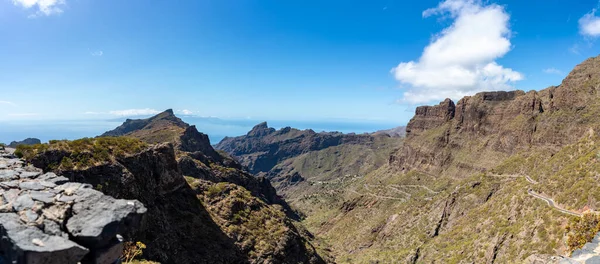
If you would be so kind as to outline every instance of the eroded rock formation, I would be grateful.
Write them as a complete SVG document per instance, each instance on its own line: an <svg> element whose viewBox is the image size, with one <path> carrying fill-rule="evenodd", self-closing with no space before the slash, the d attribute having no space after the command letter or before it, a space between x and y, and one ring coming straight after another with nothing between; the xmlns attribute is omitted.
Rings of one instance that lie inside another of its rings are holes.
<svg viewBox="0 0 600 264"><path fill-rule="evenodd" d="M598 98L600 79L597 73L600 66L600 57L588 59L576 67L563 81L561 85L537 91L484 92L462 98L455 104L449 98L435 106L422 106L417 108L414 116L407 126L407 140L403 148L390 158L390 162L401 168L408 169L417 169L433 173L438 173L448 168L451 164L471 172L485 170L483 164L473 164L456 158L456 149L468 150L473 153L487 151L489 155L505 157L533 146L562 146L575 142L592 128L599 126L595 117L599 111Z"/></svg>

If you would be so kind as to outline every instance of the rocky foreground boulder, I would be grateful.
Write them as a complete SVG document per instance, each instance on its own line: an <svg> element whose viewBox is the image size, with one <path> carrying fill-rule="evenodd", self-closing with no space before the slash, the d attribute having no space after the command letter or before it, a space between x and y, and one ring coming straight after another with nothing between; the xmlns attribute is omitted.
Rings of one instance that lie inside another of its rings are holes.
<svg viewBox="0 0 600 264"><path fill-rule="evenodd" d="M120 234L126 233L130 230L137 228L146 212L146 208L137 200L116 199L93 189L91 185L71 182L67 178L51 173L43 173L41 169L26 165L23 161L3 150L0 154L0 263L43 263L47 264L60 263L113 263L121 256L123 249L123 238Z"/></svg>

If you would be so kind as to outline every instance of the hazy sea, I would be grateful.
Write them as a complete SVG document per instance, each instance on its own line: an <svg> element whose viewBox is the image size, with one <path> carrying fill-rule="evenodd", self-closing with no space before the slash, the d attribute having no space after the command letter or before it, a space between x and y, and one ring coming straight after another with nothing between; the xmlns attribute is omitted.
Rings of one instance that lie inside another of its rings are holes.
<svg viewBox="0 0 600 264"><path fill-rule="evenodd" d="M28 137L38 138L44 142L53 139L67 139L71 140L86 137L95 137L122 124L126 118L118 118L120 119L100 120L56 120L46 121L42 120L34 121L0 121L0 142L9 143L14 140L22 140ZM269 126L277 129L288 126L300 129L312 129L317 132L324 131L337 131L345 133L360 133L371 132L396 127L402 125L388 122L343 120L311 121L303 121L267 120ZM181 119L197 127L199 131L209 135L212 144L216 144L226 136L237 136L246 134L255 125L263 121L260 120L230 120L226 119L185 116Z"/></svg>

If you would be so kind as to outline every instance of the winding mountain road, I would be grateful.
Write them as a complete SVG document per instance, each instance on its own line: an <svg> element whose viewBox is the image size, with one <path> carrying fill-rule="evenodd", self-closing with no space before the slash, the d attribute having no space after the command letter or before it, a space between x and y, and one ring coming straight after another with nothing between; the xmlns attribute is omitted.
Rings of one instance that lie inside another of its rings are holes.
<svg viewBox="0 0 600 264"><path fill-rule="evenodd" d="M423 185L398 185L394 184L391 186L402 187L407 187L418 188L422 188L428 191L429 193L433 194L437 194L440 192L434 191L428 187Z"/></svg>
<svg viewBox="0 0 600 264"><path fill-rule="evenodd" d="M528 190L528 194L534 197L542 200L546 202L547 202L548 205L557 210L563 213L579 217L583 216L582 215L581 213L576 212L568 210L567 210L556 205L556 203L550 198L542 195L531 190Z"/></svg>
<svg viewBox="0 0 600 264"><path fill-rule="evenodd" d="M526 180L531 183L533 184L537 184L539 183L528 176L525 176Z"/></svg>
<svg viewBox="0 0 600 264"><path fill-rule="evenodd" d="M532 179L530 176L517 174L509 174L505 175L497 174L489 174L487 175L493 177L510 178L519 178L524 177L526 180L527 181L532 184L538 184L538 182Z"/></svg>
<svg viewBox="0 0 600 264"><path fill-rule="evenodd" d="M358 195L365 196L371 196L377 198L391 200L395 200L406 201L406 199L405 198L401 198L386 196L382 196L371 193L360 193L354 190L349 190L349 191Z"/></svg>
<svg viewBox="0 0 600 264"><path fill-rule="evenodd" d="M558 206L554 201L552 198L545 196L534 191L530 189L529 188L528 193L528 194L538 199L540 199L546 202L549 206L562 213L574 216L581 217L582 215L583 214L577 212L568 210ZM524 177L528 183L536 185L540 183L534 180L529 176L528 175L512 174L505 175L495 174L488 174L489 176L494 177L517 178Z"/></svg>
<svg viewBox="0 0 600 264"><path fill-rule="evenodd" d="M397 192L401 193L405 195L410 199L412 195L409 193L399 189L399 188L392 185L391 185L387 186L387 187Z"/></svg>
<svg viewBox="0 0 600 264"><path fill-rule="evenodd" d="M348 190L348 191L358 195L365 196L369 196L381 199L392 200L396 200L405 201L411 198L412 195L409 193L399 189L403 187L422 188L426 190L432 194L438 194L439 192L434 191L427 186L419 185L400 185L396 184L384 185L374 185L365 183L364 186L368 192L364 193L361 193L355 190ZM529 188L528 194L535 198L545 201L549 206L562 213L578 217L582 217L582 214L577 212L568 210L561 207L557 206L553 199L545 196L534 191ZM384 196L375 194L371 188L373 186L378 188L382 187L391 189L408 197L402 198L388 196ZM492 177L517 178L524 178L528 183L536 185L540 184L527 175L512 174L508 175L492 174L487 174ZM319 184L323 184L334 183L332 182L328 182L320 181L315 183Z"/></svg>
<svg viewBox="0 0 600 264"><path fill-rule="evenodd" d="M406 201L413 196L409 193L399 188L405 187L408 188L423 188L428 192L432 194L438 194L439 192L434 191L427 186L419 185L404 185L392 184L388 185L378 184L368 184L364 183L363 186L367 192L363 193L350 189L349 192L359 195L364 196L369 196L381 199L391 200ZM386 188L390 189L395 192L407 196L404 198L387 196L383 195L376 194L376 190L371 189L374 188ZM306 180L311 184L324 185L344 183L344 180L318 181ZM349 181L354 181L359 178L356 175L349 177ZM303 197L301 198L291 199L287 199L288 202L293 202L307 197Z"/></svg>
<svg viewBox="0 0 600 264"><path fill-rule="evenodd" d="M409 193L400 189L404 187L409 188L422 188L424 189L431 194L438 194L439 192L434 191L428 187L423 185L409 185L391 184L387 185L379 184L364 184L364 186L367 191L371 191L371 186L387 188L391 189L395 191L403 194L407 196L408 196L409 199L412 195Z"/></svg>

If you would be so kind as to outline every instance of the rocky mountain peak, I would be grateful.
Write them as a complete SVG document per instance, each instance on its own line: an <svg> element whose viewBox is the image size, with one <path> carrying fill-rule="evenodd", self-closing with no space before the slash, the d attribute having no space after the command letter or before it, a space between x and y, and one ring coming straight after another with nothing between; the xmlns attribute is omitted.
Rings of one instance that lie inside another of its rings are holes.
<svg viewBox="0 0 600 264"><path fill-rule="evenodd" d="M106 132L100 136L121 136L129 134L139 130L143 130L160 129L168 127L172 127L187 128L189 125L176 116L175 117L174 113L172 109L167 109L167 110L156 115L152 117L144 119L128 119L121 125L113 130Z"/></svg>
<svg viewBox="0 0 600 264"><path fill-rule="evenodd" d="M569 109L573 109L580 110L594 103L598 100L600 89L600 56L596 57L590 58L578 65L569 73L559 86L549 88L549 94L552 98L552 110Z"/></svg>
<svg viewBox="0 0 600 264"><path fill-rule="evenodd" d="M276 131L274 128L269 128L267 122L262 122L253 127L252 130L247 133L247 136L254 137L258 137L267 135Z"/></svg>
<svg viewBox="0 0 600 264"><path fill-rule="evenodd" d="M161 121L167 121L172 124L176 126L185 128L189 126L189 125L176 116L175 115L172 109L168 109L164 111L149 119L150 123L155 123Z"/></svg>
<svg viewBox="0 0 600 264"><path fill-rule="evenodd" d="M199 151L210 157L214 160L219 160L219 156L213 148L210 143L209 137L205 134L198 131L195 125L187 127L180 138L181 142L180 150L190 152L195 152Z"/></svg>
<svg viewBox="0 0 600 264"><path fill-rule="evenodd" d="M254 126L253 129L263 129L268 128L268 125L266 121L262 122Z"/></svg>
<svg viewBox="0 0 600 264"><path fill-rule="evenodd" d="M437 127L446 122L454 118L456 110L455 103L451 99L447 98L439 104L434 106L421 106L417 107L415 111L415 115L410 121L406 128L406 132L408 136L417 133L421 132L425 130Z"/></svg>
<svg viewBox="0 0 600 264"><path fill-rule="evenodd" d="M168 109L160 113L153 117L152 118L154 121L163 119L167 120L171 120L177 122L175 123L180 123L181 120L177 117L175 115L172 109Z"/></svg>
<svg viewBox="0 0 600 264"><path fill-rule="evenodd" d="M215 148L226 152L239 159L240 163L248 169L252 173L265 173L272 169L277 163L288 158L293 157L309 152L343 144L359 144L374 141L374 136L366 134L362 135L350 134L345 134L338 132L316 132L310 129L303 130L287 127L277 130L268 127L266 121L255 126L247 135L230 138L226 138L216 145ZM254 153L262 153L258 156Z"/></svg>

